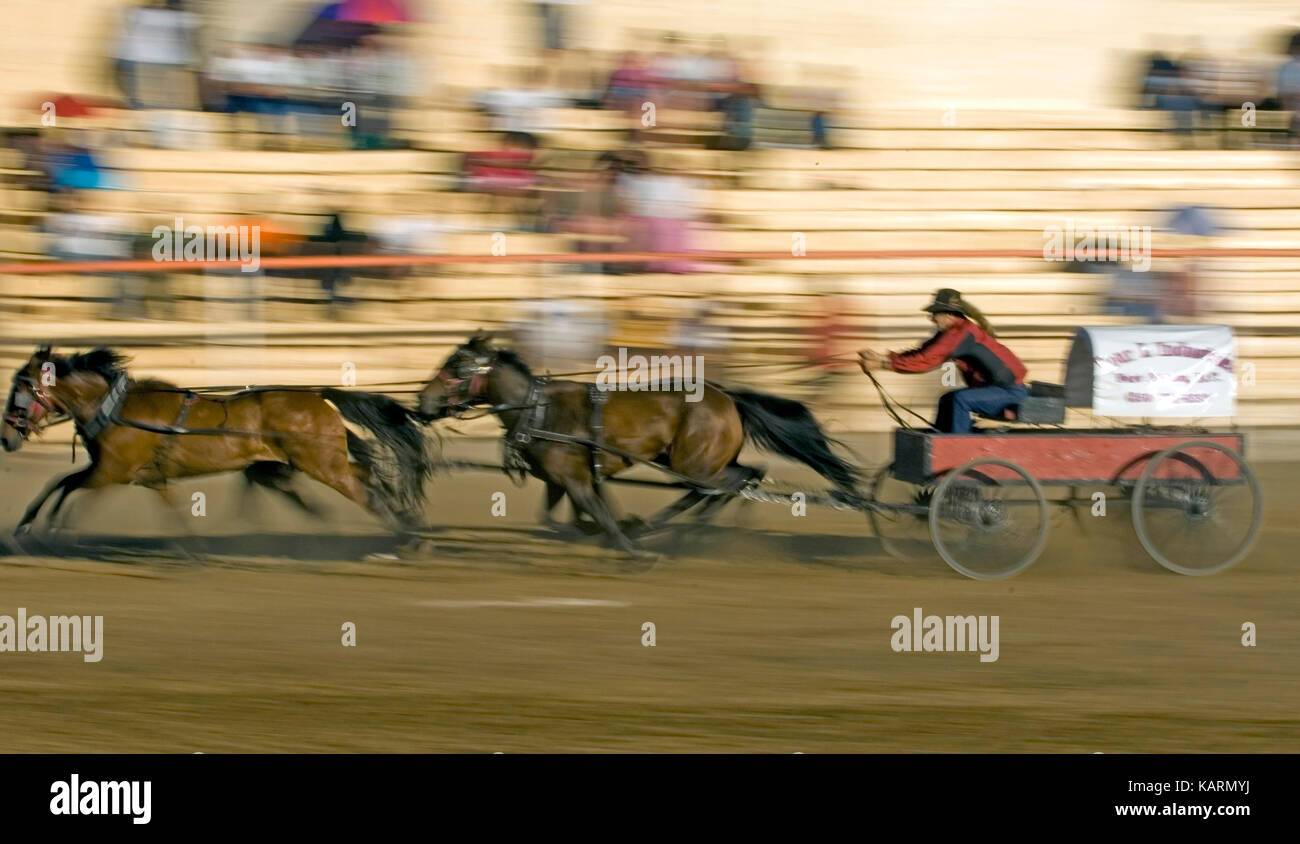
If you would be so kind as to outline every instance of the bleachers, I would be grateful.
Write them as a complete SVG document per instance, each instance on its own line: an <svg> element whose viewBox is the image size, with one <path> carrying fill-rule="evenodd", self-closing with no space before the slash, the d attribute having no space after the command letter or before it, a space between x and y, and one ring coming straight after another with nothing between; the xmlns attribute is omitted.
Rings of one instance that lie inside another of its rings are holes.
<svg viewBox="0 0 1300 844"><path fill-rule="evenodd" d="M727 336L727 360L775 366L744 371L743 381L775 391L808 398L808 372L781 365L811 353L811 334L831 295L846 333L844 347L901 348L923 339L927 328L918 309L936 287L958 287L980 305L1031 367L1031 378L1057 380L1073 326L1129 321L1100 311L1108 280L1036 258L817 259L820 251L887 249L1041 250L1050 226L1152 226L1152 247L1172 243L1158 229L1172 206L1195 203L1220 208L1227 230L1204 245L1300 248L1300 156L1275 149L1176 149L1164 114L1074 102L1057 109L1032 107L1033 95L1053 98L1108 61L1095 42L1075 38L1060 56L1036 52L1020 57L1043 72L1016 77L1019 108L996 101L996 67L970 79L942 77L943 56L907 54L938 25L903 2L882 4L895 43L850 40L845 33L876 31L831 0L813 3L781 38L753 38L767 59L758 69L780 107L782 91L834 45L845 107L831 115L831 150L767 148L727 153L699 148L698 140L717 131L717 115L660 109L652 163L694 177L701 187L699 212L708 220L695 245L712 250L787 252L796 233L804 235L807 256L721 265L696 274L603 275L554 264L479 263L419 269L403 278L359 271L345 290L352 304L335 310L313 279L182 273L139 282L151 296L149 321L103 320L119 281L96 275L0 276L0 307L7 329L0 367L13 367L40 340L117 342L136 353L136 369L189 385L269 382L334 383L341 359L356 363L361 384L426 377L453 342L478 327L500 328L521 322L531 299L561 295L598 304L617 319L615 342L650 344L706 302ZM493 143L490 123L467 106L470 94L498 81L499 70L529 60L518 3L450 1L411 33L430 48L437 81L416 104L393 115L395 134L409 149L360 152L331 147L338 139L308 140L284 151L267 151L254 120L192 111L112 112L62 125L94 132L122 189L87 193L90 209L118 216L141 232L177 216L198 225L250 212L286 231L311 232L326 212L342 210L350 227L372 232L394 213L430 214L446 227L436 249L448 255L490 255L496 233L505 232L508 255L565 253L574 247L567 236L518 231L489 197L455 190L462 155ZM1242 389L1242 424L1292 425L1300 406L1300 262L1290 259L1204 260L1203 306L1239 332L1239 355L1257 365L1257 385ZM34 3L27 38L5 34L6 93L42 91L77 78L90 94L99 77L77 67L90 62L91 23L120 5L118 0L69 0L58 14ZM683 23L672 4L584 4L590 30L603 51L626 47L622 33L674 29L747 33L759 26L729 1L697 7ZM622 148L635 116L567 107L549 112L541 138L548 170L581 169L603 151ZM12 150L0 150L0 260L44 258L45 237L33 229L49 207ZM836 374L832 390L815 398L833 428L881 430L890 425L870 387L852 367ZM885 375L886 385L904 402L929 407L941 389L934 380ZM1184 23L1208 34L1227 23L1256 25L1261 15L1208 9ZM950 27L977 19L987 31L1020 14L1006 9L980 12L952 3ZM40 33L73 39L70 62L45 72ZM4 118L10 126L34 126L35 115L10 106ZM964 37L951 44L967 60L988 48ZM1285 118L1260 112L1261 129ZM251 16L258 3L233 3Z"/></svg>

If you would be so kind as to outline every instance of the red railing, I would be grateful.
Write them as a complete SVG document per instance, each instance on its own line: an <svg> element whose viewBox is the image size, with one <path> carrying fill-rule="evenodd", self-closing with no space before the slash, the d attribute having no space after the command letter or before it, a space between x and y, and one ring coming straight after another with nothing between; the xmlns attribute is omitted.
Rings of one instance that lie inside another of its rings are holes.
<svg viewBox="0 0 1300 844"><path fill-rule="evenodd" d="M599 253L595 252L509 255L384 255L262 257L257 262L259 269L298 269L317 268L419 266L449 264L511 263L643 263L673 261L735 262L755 260L787 260L802 259L825 260L947 258L1044 258L1042 249L900 249L896 250L857 250L809 252L803 255L793 255L790 251L766 252L702 251L674 253ZM75 262L41 261L0 263L0 274L36 275L87 272L159 272L216 269L238 270L245 262L238 260L212 261L157 261L150 259ZM1300 258L1300 248L1185 248L1181 249L1150 249L1150 258L1202 257L1267 257ZM1109 253L1103 253L1091 261L1104 263L1110 260Z"/></svg>

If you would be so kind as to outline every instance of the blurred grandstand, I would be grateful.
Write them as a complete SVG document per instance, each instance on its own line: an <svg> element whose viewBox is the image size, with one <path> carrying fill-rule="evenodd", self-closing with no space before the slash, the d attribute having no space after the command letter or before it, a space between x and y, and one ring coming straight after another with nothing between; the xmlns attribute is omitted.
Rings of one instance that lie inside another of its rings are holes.
<svg viewBox="0 0 1300 844"><path fill-rule="evenodd" d="M757 387L816 400L832 428L883 431L890 422L856 369L808 366L822 356L865 346L903 348L927 333L918 310L936 287L957 287L980 305L1040 379L1056 380L1073 326L1163 319L1220 322L1238 330L1240 358L1254 363L1256 383L1240 395L1243 425L1292 426L1300 407L1300 257L1157 258L1146 275L1120 265L1052 263L1036 257L1049 227L1151 226L1154 248L1300 248L1300 20L1291 4L1077 3L959 2L690 3L355 0L320 6L244 0L131 4L113 0L18 1L9 7L0 71L0 263L150 258L155 226L258 225L263 256L429 255L510 257L572 254L572 260L279 270L0 274L0 366L13 367L39 341L116 343L137 354L137 369L187 385L336 382L341 361L353 362L363 385L423 378L453 343L478 327L510 331L549 368L590 368L599 347L659 348L691 342L719 362L775 364L743 376ZM819 253L856 250L989 250L984 256L824 260ZM903 401L930 407L941 385L904 378L886 381ZM693 251L790 253L783 259L691 260L680 256ZM615 252L671 252L665 261L618 262L600 258Z"/></svg>

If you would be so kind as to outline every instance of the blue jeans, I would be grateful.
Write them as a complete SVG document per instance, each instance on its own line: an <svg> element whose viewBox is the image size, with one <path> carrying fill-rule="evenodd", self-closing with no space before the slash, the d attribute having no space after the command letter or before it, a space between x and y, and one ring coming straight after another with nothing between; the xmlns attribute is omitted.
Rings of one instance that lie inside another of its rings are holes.
<svg viewBox="0 0 1300 844"><path fill-rule="evenodd" d="M941 432L964 434L971 433L973 429L971 412L994 416L1008 407L1019 404L1028 394L1028 388L1022 384L1011 387L989 386L956 390L946 393L940 398L936 426Z"/></svg>

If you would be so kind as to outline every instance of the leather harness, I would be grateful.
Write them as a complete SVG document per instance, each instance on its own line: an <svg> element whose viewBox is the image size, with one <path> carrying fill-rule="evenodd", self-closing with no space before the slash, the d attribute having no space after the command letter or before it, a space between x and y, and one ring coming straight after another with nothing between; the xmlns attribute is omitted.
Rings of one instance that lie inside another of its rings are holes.
<svg viewBox="0 0 1300 844"><path fill-rule="evenodd" d="M588 450L594 485L599 485L604 479L604 453L617 455L632 464L654 465L658 471L706 494L722 494L722 490L715 490L702 484L696 479L605 442L603 434L603 406L609 397L595 384L588 385L588 398L591 408L591 415L588 426L589 437L581 437L547 430L543 427L550 404L543 393L551 378L544 376L532 376L525 400L520 404L488 405L486 413L497 414L509 410L524 410L503 438L503 470L519 484L523 483L530 467L525 448L535 440L540 440L581 447ZM466 379L455 379L455 386L465 383Z"/></svg>
<svg viewBox="0 0 1300 844"><path fill-rule="evenodd" d="M88 442L95 439L108 427L117 422L117 414L125 398L129 385L129 380L125 373L119 373L114 379L91 419L84 426L80 425L83 440Z"/></svg>
<svg viewBox="0 0 1300 844"><path fill-rule="evenodd" d="M190 390L183 390L184 398L175 420L171 426L154 426L120 418L119 413L129 389L129 377L124 373L120 373L114 379L91 419L83 425L78 425L80 435L86 443L96 439L111 425L122 424L152 432L163 434L165 438L156 449L153 457L147 466L159 481L165 481L164 463L177 435L188 432L183 426L191 410L200 398L198 394Z"/></svg>

